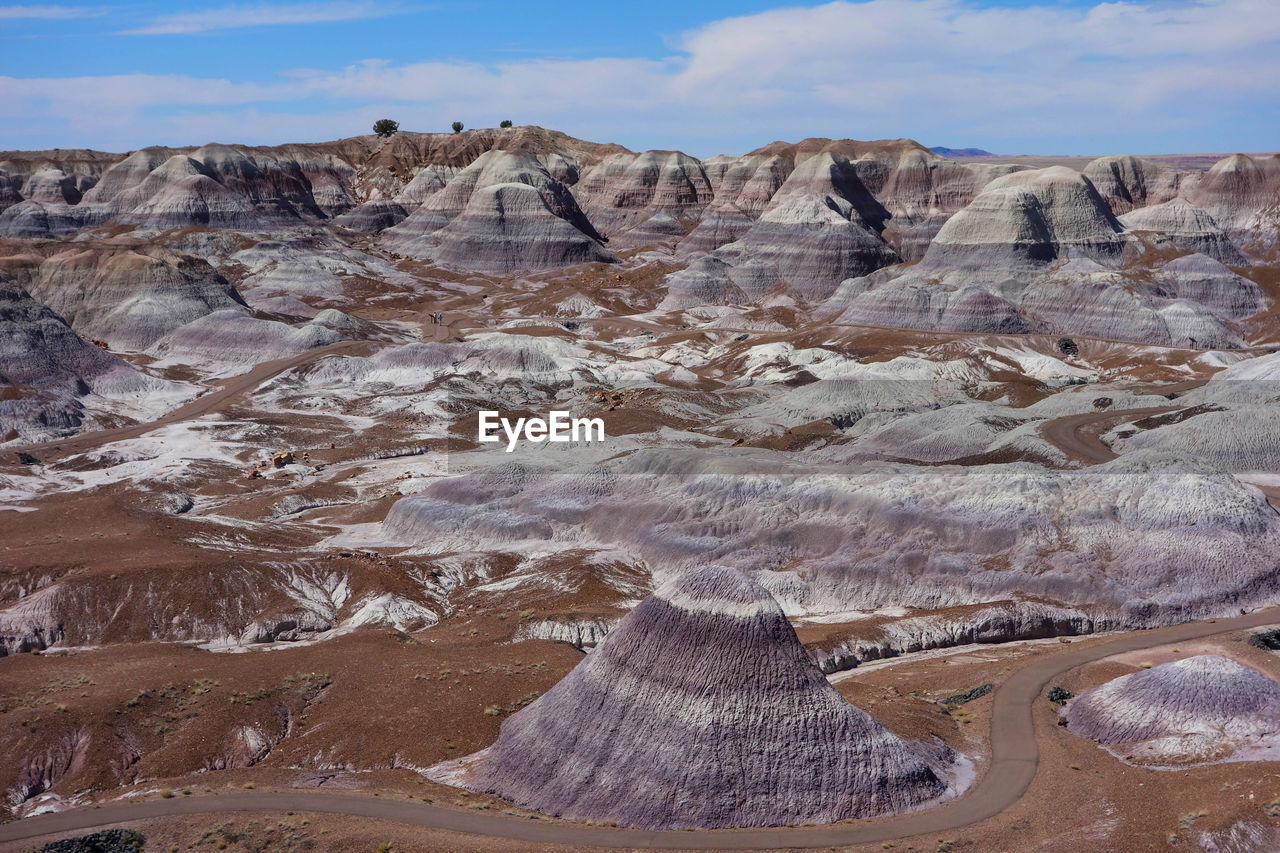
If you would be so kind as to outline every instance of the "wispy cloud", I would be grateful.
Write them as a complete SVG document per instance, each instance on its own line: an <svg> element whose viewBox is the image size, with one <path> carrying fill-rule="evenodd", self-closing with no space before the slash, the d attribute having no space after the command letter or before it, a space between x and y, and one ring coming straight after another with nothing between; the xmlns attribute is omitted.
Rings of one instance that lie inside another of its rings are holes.
<svg viewBox="0 0 1280 853"><path fill-rule="evenodd" d="M1025 145L1059 154L1073 148L1138 144L1137 154L1188 145L1266 150L1280 132L1280 5L1273 0L1112 0L1087 7L1050 4L1013 10L976 0L839 0L821 6L781 9L721 20L682 34L667 58L605 57L512 58L499 62L431 61L398 64L373 59L343 67L299 70L256 81L153 74L68 78L0 78L0 123L64 128L53 144L134 147L141 144L201 141L206 136L260 144L366 132L368 116L392 115L408 129L443 129L455 118L475 126L505 118L559 127L580 136L653 144L691 144L697 154L736 149L737 140L767 141L780 136L847 135L863 138L911 136L931 144ZM373 14L365 5L318 5L208 13L220 27L335 19L336 15ZM182 32L201 31L188 19Z"/></svg>
<svg viewBox="0 0 1280 853"><path fill-rule="evenodd" d="M104 14L106 10L100 7L73 7L61 5L0 5L0 20L40 19L45 20L57 20L98 16Z"/></svg>
<svg viewBox="0 0 1280 853"><path fill-rule="evenodd" d="M189 34L255 27L302 25L376 18L402 13L402 9L393 4L366 2L332 2L311 4L291 4L233 5L199 11L178 13L161 16L148 25L123 31L127 35L168 35Z"/></svg>

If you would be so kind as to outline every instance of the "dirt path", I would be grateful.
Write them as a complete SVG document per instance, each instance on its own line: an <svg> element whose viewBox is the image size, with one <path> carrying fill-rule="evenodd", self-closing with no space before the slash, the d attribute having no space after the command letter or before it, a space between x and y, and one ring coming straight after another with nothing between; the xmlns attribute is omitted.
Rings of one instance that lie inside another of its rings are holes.
<svg viewBox="0 0 1280 853"><path fill-rule="evenodd" d="M1104 463L1115 459L1118 455L1099 439L1102 429L1093 430L1089 427L1111 425L1176 411L1184 406L1178 405L1098 411L1065 416L1047 421L1040 427L1041 436L1073 458L1092 463ZM1144 395L1155 395L1180 394L1204 384L1204 380L1194 380L1182 383L1133 389Z"/></svg>
<svg viewBox="0 0 1280 853"><path fill-rule="evenodd" d="M1065 416L1045 422L1040 428L1041 436L1073 458L1093 464L1105 463L1118 458L1117 454L1101 441L1100 434L1106 426L1178 411L1182 406L1165 406L1094 412ZM1204 383L1197 381L1150 389L1147 393L1158 394L1179 393ZM1280 511L1280 486L1253 484L1263 492L1272 506Z"/></svg>
<svg viewBox="0 0 1280 853"><path fill-rule="evenodd" d="M1087 428L1099 425L1108 425L1176 411L1178 406L1162 406L1086 413L1061 417L1046 422L1041 428L1041 436L1071 457L1093 463L1103 463L1119 457L1099 437L1101 430L1091 430Z"/></svg>
<svg viewBox="0 0 1280 853"><path fill-rule="evenodd" d="M882 842L922 835L949 833L998 815L1019 801L1037 774L1039 757L1032 711L1053 679L1076 667L1117 654L1239 630L1255 628L1280 621L1280 609L1272 608L1242 616L1126 633L1097 644L1066 647L1035 657L1014 673L995 691L991 719L991 763L980 779L961 797L935 808L884 819L815 827L729 830L693 832L619 829L524 819L485 811L470 811L383 798L295 791L240 793L151 800L135 803L113 802L0 825L0 843L92 830L118 824L181 815L237 811L293 811L353 815L530 843L559 843L585 846L699 850L822 847Z"/></svg>
<svg viewBox="0 0 1280 853"><path fill-rule="evenodd" d="M315 348L291 357L260 363L247 373L229 379L217 390L207 392L156 420L118 428L88 432L35 444L7 448L11 453L24 452L34 455L66 452L77 453L96 448L115 441L135 438L162 426L178 423L197 418L220 408L237 396L256 389L264 383L290 369L310 363L331 355L365 355L374 345L364 341L343 341L323 347Z"/></svg>

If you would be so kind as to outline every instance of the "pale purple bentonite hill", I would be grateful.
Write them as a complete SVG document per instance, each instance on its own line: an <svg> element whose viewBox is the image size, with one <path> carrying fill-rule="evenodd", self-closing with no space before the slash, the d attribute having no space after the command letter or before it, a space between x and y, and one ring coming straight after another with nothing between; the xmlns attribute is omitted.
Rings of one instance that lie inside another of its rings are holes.
<svg viewBox="0 0 1280 853"><path fill-rule="evenodd" d="M1280 683L1250 667L1218 655L1199 655L1120 677L1082 694L1071 702L1065 713L1069 732L1098 741L1131 763L1177 765L1246 758L1280 746Z"/></svg>
<svg viewBox="0 0 1280 853"><path fill-rule="evenodd" d="M645 829L769 826L806 822L825 823L907 810L939 797L948 789L938 769L953 759L946 747L911 744L892 734L839 695L810 660L778 604L764 588L734 568L703 567L678 577L641 602L582 662L543 697L504 723L498 741L480 753L432 768L436 780L495 795L525 807L568 818L606 820Z"/></svg>

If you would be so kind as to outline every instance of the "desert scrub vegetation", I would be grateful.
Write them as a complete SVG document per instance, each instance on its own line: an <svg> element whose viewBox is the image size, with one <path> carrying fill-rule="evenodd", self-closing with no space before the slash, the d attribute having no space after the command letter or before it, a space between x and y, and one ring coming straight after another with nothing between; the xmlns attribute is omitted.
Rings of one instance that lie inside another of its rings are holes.
<svg viewBox="0 0 1280 853"><path fill-rule="evenodd" d="M250 820L242 828L229 822L205 831L195 840L184 846L190 850L212 849L223 850L233 849L245 853L284 853L288 851L310 851L318 848L315 839L309 837L308 820L296 825L285 821L273 823Z"/></svg>
<svg viewBox="0 0 1280 853"><path fill-rule="evenodd" d="M535 691L517 700L509 706L490 705L483 710L486 716L499 716L512 713L525 707L537 699L542 694Z"/></svg>
<svg viewBox="0 0 1280 853"><path fill-rule="evenodd" d="M1248 644L1257 648L1270 651L1280 651L1280 629L1272 629L1272 630L1253 633L1247 640Z"/></svg>
<svg viewBox="0 0 1280 853"><path fill-rule="evenodd" d="M519 661L515 661L509 664L490 664L483 667L454 669L444 668L438 671L436 681L444 681L453 680L454 684L461 683L460 678L491 674L510 676L514 676L528 673L545 671L547 665L545 661L525 664ZM419 674L414 676L416 681L427 677Z"/></svg>
<svg viewBox="0 0 1280 853"><path fill-rule="evenodd" d="M37 853L83 853L90 850L96 853L135 853L144 849L147 840L143 834L134 830L120 829L110 829L79 837L57 840L38 848Z"/></svg>
<svg viewBox="0 0 1280 853"><path fill-rule="evenodd" d="M986 683L966 691L946 697L940 700L940 704L949 707L957 707L979 698L983 697L989 694L993 691L994 687L993 683Z"/></svg>

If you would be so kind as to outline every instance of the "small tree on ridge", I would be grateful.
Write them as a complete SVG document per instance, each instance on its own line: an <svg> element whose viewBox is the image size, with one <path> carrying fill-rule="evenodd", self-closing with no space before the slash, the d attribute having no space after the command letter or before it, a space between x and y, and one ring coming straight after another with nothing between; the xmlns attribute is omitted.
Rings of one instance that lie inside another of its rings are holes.
<svg viewBox="0 0 1280 853"><path fill-rule="evenodd" d="M397 132L399 128L398 122L384 118L376 121L373 125L373 132L379 136L384 138L389 137Z"/></svg>
<svg viewBox="0 0 1280 853"><path fill-rule="evenodd" d="M501 128L511 128L513 125L512 121L508 119L509 120L503 120L499 123Z"/></svg>
<svg viewBox="0 0 1280 853"><path fill-rule="evenodd" d="M454 121L451 126L454 133L460 133L464 128L463 122L459 121Z"/></svg>

